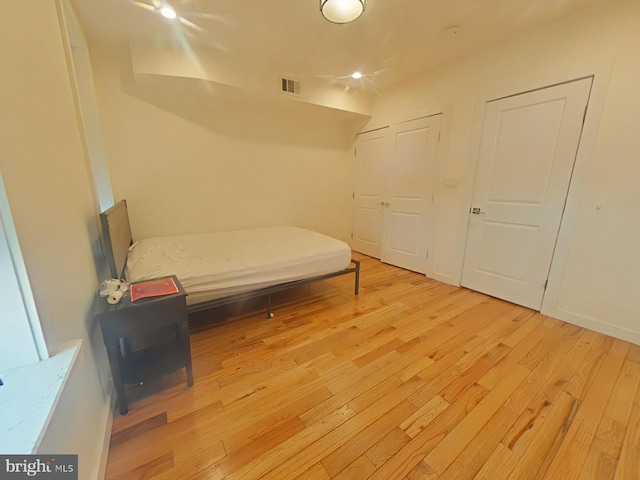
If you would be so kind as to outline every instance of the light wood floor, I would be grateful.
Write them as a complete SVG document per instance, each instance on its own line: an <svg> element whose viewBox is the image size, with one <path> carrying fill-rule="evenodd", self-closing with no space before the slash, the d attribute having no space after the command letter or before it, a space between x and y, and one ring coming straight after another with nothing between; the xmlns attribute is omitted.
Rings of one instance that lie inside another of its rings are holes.
<svg viewBox="0 0 640 480"><path fill-rule="evenodd" d="M536 314L528 309L463 289L452 287L363 256L361 295L352 295L352 275L320 283L275 303L275 319L265 319L264 311L241 315L192 334L195 386L186 388L183 372L168 379L166 388L133 404L128 415L115 417L107 473L107 479L235 479L457 479L629 479L640 478L640 347Z"/></svg>

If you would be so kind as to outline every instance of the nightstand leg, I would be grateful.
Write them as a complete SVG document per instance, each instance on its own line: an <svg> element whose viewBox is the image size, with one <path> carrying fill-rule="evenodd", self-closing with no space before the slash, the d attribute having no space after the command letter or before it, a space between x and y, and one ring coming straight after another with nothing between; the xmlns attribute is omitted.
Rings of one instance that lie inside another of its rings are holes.
<svg viewBox="0 0 640 480"><path fill-rule="evenodd" d="M115 387L118 402L121 414L124 415L128 413L128 403L126 398L126 394L121 374L120 356L119 345L111 343L107 347L107 351L112 373L113 382Z"/></svg>
<svg viewBox="0 0 640 480"><path fill-rule="evenodd" d="M194 382L193 380L192 363L190 344L189 335L188 322L185 318L185 320L181 321L178 327L178 334L182 343L185 360L185 364L187 376L187 382L188 386L192 386Z"/></svg>

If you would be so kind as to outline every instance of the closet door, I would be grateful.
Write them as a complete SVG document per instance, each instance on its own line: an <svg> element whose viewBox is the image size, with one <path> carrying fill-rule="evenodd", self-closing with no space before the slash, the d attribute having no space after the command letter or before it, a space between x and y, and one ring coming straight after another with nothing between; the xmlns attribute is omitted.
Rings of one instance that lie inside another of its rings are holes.
<svg viewBox="0 0 640 480"><path fill-rule="evenodd" d="M378 130L357 135L356 146L356 157L354 173L355 178L354 195L354 211L352 241L352 248L356 251L377 258L381 256L383 198L385 181L388 144L387 139L388 127Z"/></svg>
<svg viewBox="0 0 640 480"><path fill-rule="evenodd" d="M591 78L577 81L488 102L486 108L473 197L462 280L463 286L537 310L540 309L549 272L583 126L583 121L591 87Z"/></svg>
<svg viewBox="0 0 640 480"><path fill-rule="evenodd" d="M435 183L434 181L441 120L441 114L391 126L388 133L390 154L385 165L385 197L383 203L383 228L381 260L387 263L421 273L426 273L429 246L433 237L432 232L434 220L432 216Z"/></svg>

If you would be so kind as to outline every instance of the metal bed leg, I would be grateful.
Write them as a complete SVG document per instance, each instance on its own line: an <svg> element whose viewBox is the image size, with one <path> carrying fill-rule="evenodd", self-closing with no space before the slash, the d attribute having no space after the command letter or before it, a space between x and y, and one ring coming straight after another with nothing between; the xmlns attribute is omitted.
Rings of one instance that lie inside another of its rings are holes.
<svg viewBox="0 0 640 480"><path fill-rule="evenodd" d="M274 318L274 314L272 313L271 300L271 294L267 295L267 317L270 318Z"/></svg>
<svg viewBox="0 0 640 480"><path fill-rule="evenodd" d="M361 261L352 259L352 262L356 265L355 276L355 295L359 295L360 272L360 262Z"/></svg>

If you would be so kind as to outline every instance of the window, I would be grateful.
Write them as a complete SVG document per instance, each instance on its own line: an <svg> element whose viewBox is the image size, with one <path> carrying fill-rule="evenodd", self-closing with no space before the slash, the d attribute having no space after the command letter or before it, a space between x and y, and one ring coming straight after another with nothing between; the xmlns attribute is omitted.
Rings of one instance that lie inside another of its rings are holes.
<svg viewBox="0 0 640 480"><path fill-rule="evenodd" d="M0 175L0 281L2 286L0 290L0 372L38 361L48 357L46 346L38 318L32 294L14 226L1 174Z"/></svg>

